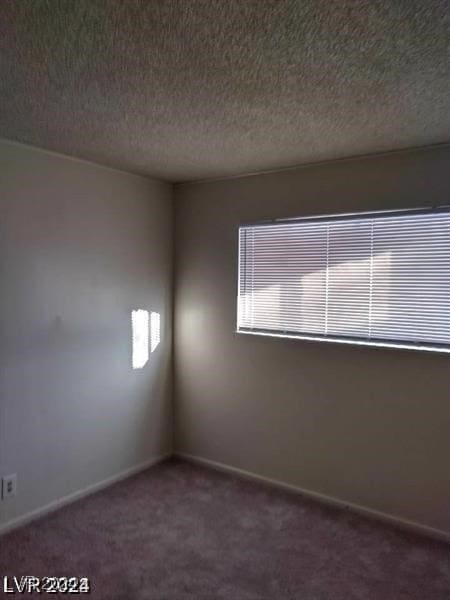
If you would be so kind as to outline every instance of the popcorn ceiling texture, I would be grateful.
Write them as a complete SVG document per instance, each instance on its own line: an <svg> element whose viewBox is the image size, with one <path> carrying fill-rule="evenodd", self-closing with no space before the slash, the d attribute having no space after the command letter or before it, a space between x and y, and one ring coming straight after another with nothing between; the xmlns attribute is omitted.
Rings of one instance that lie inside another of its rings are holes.
<svg viewBox="0 0 450 600"><path fill-rule="evenodd" d="M0 11L0 136L127 170L175 181L233 175L349 156L450 141L450 9L449 0L302 0L1 0Z"/></svg>

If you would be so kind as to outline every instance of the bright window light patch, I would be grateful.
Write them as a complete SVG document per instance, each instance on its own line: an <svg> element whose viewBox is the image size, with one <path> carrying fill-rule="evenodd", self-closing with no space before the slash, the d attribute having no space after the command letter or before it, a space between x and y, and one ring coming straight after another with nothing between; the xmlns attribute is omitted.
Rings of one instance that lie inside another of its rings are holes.
<svg viewBox="0 0 450 600"><path fill-rule="evenodd" d="M160 313L151 311L150 316L150 347L152 354L160 342Z"/></svg>
<svg viewBox="0 0 450 600"><path fill-rule="evenodd" d="M132 328L132 365L133 369L140 369L144 367L148 360L149 356L149 312L142 309L133 310L131 314Z"/></svg>

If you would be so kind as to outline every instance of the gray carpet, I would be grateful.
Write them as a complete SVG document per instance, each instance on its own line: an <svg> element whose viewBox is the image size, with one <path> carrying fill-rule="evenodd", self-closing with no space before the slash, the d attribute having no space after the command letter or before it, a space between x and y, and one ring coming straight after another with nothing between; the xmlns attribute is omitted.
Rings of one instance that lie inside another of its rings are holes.
<svg viewBox="0 0 450 600"><path fill-rule="evenodd" d="M292 494L218 473L177 460L171 460L1 538L0 543L0 575L64 575L89 577L93 589L91 597L98 599L198 599L254 600L258 599L347 600L448 600L450 596L450 546L396 530L341 510L326 507Z"/></svg>

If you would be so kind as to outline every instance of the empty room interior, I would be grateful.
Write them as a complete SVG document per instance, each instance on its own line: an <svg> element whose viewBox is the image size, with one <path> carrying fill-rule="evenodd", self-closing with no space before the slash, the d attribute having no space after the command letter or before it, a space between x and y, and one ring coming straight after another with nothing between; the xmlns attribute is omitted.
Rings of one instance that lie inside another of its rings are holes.
<svg viewBox="0 0 450 600"><path fill-rule="evenodd" d="M2 0L0 7L0 594L77 595L110 600L449 600L450 591L450 6L447 0L14 0Z"/></svg>

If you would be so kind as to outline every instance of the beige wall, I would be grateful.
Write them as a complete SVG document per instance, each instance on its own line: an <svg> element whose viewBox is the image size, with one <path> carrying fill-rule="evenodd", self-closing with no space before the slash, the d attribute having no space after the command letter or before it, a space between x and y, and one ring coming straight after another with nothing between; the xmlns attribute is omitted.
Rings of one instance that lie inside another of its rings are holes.
<svg viewBox="0 0 450 600"><path fill-rule="evenodd" d="M176 217L175 368L176 450L213 460L435 528L450 532L450 359L449 355L236 335L237 225L261 219L450 203L450 147L432 150L405 153L221 181L177 186L175 196Z"/></svg>
<svg viewBox="0 0 450 600"><path fill-rule="evenodd" d="M0 315L0 475L18 473L18 497L0 503L0 526L5 523L171 450L171 303L172 213L171 186L7 142L0 142ZM144 369L135 372L131 368L130 310L139 307L162 313L162 342Z"/></svg>
<svg viewBox="0 0 450 600"><path fill-rule="evenodd" d="M221 181L176 187L176 449L450 532L450 478L447 464L450 453L450 365L448 356L373 348L354 347L236 335L237 224L266 218L448 203L450 199L450 149L444 148ZM0 503L0 526L51 503L171 450L171 284L172 206L170 185L0 141L0 310L0 475L18 473L18 497ZM162 314L162 342L142 371L131 371L130 311L139 306Z"/></svg>

